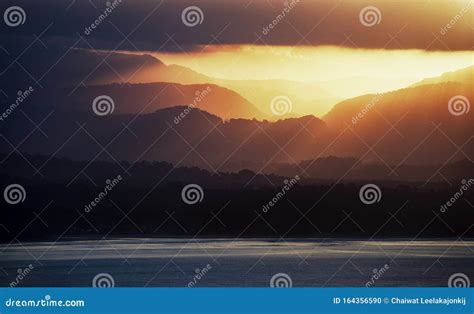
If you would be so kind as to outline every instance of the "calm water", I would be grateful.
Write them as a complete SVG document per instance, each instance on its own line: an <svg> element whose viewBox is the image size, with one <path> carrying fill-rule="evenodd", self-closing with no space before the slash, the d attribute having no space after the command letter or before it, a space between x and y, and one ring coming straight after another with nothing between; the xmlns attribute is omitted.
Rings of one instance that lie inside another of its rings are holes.
<svg viewBox="0 0 474 314"><path fill-rule="evenodd" d="M170 239L116 239L112 240L88 240L61 242L42 242L0 245L0 286L9 286L11 282L17 280L19 286L91 286L94 277L102 272L112 275L116 287L161 286L186 287L191 280L198 287L234 286L239 287L268 287L274 274L285 273L291 278L293 287L310 286L342 286L363 287L377 272L378 278L373 280L373 286L447 286L448 278L455 273L464 273L474 282L474 241L438 241L434 240L418 241L396 240L382 241L332 240L293 240L289 241L267 240L240 240L234 241L226 239L198 240Z"/></svg>

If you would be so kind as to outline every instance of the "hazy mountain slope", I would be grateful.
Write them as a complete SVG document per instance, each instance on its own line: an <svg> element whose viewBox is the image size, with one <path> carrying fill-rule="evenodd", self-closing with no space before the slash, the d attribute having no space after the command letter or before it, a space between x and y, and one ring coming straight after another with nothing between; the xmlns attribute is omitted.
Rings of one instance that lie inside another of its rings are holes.
<svg viewBox="0 0 474 314"><path fill-rule="evenodd" d="M337 156L364 156L364 159L392 164L409 163L422 164L443 163L448 160L453 161L468 157L472 159L474 155L474 143L472 139L474 132L474 115L472 110L463 114L455 115L450 112L449 107L450 100L457 96L465 96L470 103L474 103L474 93L469 85L457 83L441 83L443 84L427 85L395 91L379 95L367 95L344 101L335 106L323 119L327 124L333 134L329 138L340 135L330 151ZM466 103L465 112L470 105Z"/></svg>
<svg viewBox="0 0 474 314"><path fill-rule="evenodd" d="M193 165L213 170L251 168L257 171L278 163L296 164L303 160L311 160L329 156L357 158L364 162L372 162L384 165L388 174L396 176L403 165L442 165L464 160L472 161L474 157L474 119L470 104L474 102L474 91L469 84L449 82L408 88L379 95L367 95L346 100L338 104L321 120L311 115L272 122L249 119L261 115L255 107L235 92L213 85L184 85L168 83L134 84L115 84L77 88L72 95L68 94L69 89L58 89L48 95L48 88L36 92L0 124L2 137L0 144L1 151L8 152L15 146L21 152L51 154L85 160L96 158L134 161L139 159L166 161L176 164ZM92 101L99 95L108 95L114 99L115 107L114 114L102 117L95 115L92 110ZM41 131L35 130L34 123L40 123L47 115L51 106L55 110L41 125ZM194 110L174 106L192 104L196 98L200 99ZM226 121L221 117L239 117L248 118ZM456 105L449 106L452 99L461 99ZM100 145L108 145L113 138L105 153ZM313 173L322 173L310 165ZM84 123L85 131L78 126Z"/></svg>
<svg viewBox="0 0 474 314"><path fill-rule="evenodd" d="M272 100L276 97L281 96L287 96L291 103L291 110L283 116L297 116L313 114L319 116L327 112L338 102L342 99L328 92L315 83L307 83L282 80L214 80L219 85L227 87L237 92L253 103L256 104L261 111L269 115L274 115L271 109Z"/></svg>
<svg viewBox="0 0 474 314"><path fill-rule="evenodd" d="M209 83L209 78L183 67L169 67L155 57L145 54L133 54L103 51L96 51L81 49L72 49L63 55L53 48L38 51L34 57L22 61L24 67L28 69L28 73L15 71L15 75L0 76L0 81L3 89L14 91L20 86L31 85L31 77L38 79L43 87L66 88L71 92L78 87L116 83L140 83L164 81L173 82L180 82L184 84Z"/></svg>
<svg viewBox="0 0 474 314"><path fill-rule="evenodd" d="M342 100L356 97L362 95L374 93L378 91L385 91L395 90L406 87L416 80L412 77L396 78L381 78L375 77L351 76L327 81L317 82L315 83L325 90L335 95L339 96Z"/></svg>
<svg viewBox="0 0 474 314"><path fill-rule="evenodd" d="M292 101L292 109L285 117L309 114L322 114L328 111L332 105L339 101L339 98L327 92L316 85L282 80L248 80L235 81L212 78L178 65L167 65L151 55L101 51L94 51L82 49L72 49L63 55L52 49L47 49L39 52L35 57L24 61L24 66L29 69L30 73L16 72L14 76L6 75L0 77L0 85L7 95L15 95L19 87L28 87L31 83L31 77L41 78L41 85L49 90L60 88L64 88L69 99L74 99L78 89L95 85L108 85L114 83L129 83L133 84L163 82L191 85L202 84L215 84L235 91L255 105L259 110L270 118L278 119L282 117L273 115L270 105L273 98L281 95L286 96ZM262 118L262 115L256 115L255 118ZM57 95L51 94L50 99ZM238 117L247 117L245 114Z"/></svg>
<svg viewBox="0 0 474 314"><path fill-rule="evenodd" d="M38 123L48 115L47 109L40 110L32 103L24 103L21 108L28 117L16 111L1 123L3 138L0 145L3 152L11 151L9 142L23 152L48 155L57 151L57 155L82 160L94 158L98 154L97 158L134 161L139 159L166 161L176 164L192 165L214 170L251 168L257 171L265 169L267 165L278 163L293 163L330 156L359 158L365 162L372 162L384 165L388 174L396 176L400 165L442 165L466 159L472 161L474 157L474 122L472 110L465 114L455 116L448 111L448 104L453 95L465 95L470 101L474 101L473 92L468 85L456 83L445 83L395 91L379 96L372 107L367 107L374 99L374 95L367 95L345 101L339 104L324 118L324 122L313 116L281 120L274 122L240 119L225 121L215 115L196 109L186 112L185 107L176 107L158 110L154 113L137 115L129 114L116 114L100 117L86 110L82 113L69 110L65 112L57 109L41 125L42 133L35 130L29 118ZM113 138L113 142L106 148L109 153L101 151L101 145L107 145ZM367 109L364 115L354 120L363 109ZM120 85L110 87L120 92ZM86 109L91 103L85 98ZM122 106L117 99L117 111ZM78 128L83 122L85 130Z"/></svg>
<svg viewBox="0 0 474 314"><path fill-rule="evenodd" d="M225 119L234 118L261 118L265 117L254 105L233 91L216 85L185 85L170 83L148 83L146 84L120 84L98 85L78 88L71 96L67 88L59 90L55 89L50 89L36 93L32 98L35 103L52 104L57 108L64 110L78 110L92 112L92 104L95 98L102 95L106 95L112 98L115 105L114 114L130 113L135 114L144 114L154 112L159 109L178 106L188 106L189 104ZM45 103L45 99L50 100Z"/></svg>
<svg viewBox="0 0 474 314"><path fill-rule="evenodd" d="M445 73L438 77L434 77L425 79L413 85L413 86L417 86L433 84L441 83L446 82L457 82L469 84L474 87L474 66L473 66L451 72Z"/></svg>

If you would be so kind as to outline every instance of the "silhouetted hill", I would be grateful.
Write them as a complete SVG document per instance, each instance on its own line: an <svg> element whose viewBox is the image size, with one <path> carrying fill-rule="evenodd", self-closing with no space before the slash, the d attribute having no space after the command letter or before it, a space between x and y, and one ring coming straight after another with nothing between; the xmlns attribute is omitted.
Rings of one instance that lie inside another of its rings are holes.
<svg viewBox="0 0 474 314"><path fill-rule="evenodd" d="M466 103L464 107L459 103L459 110L456 115L450 112L449 103L454 97L461 96L465 97L470 103L474 103L474 92L469 85L458 83L439 83L441 84L419 86L377 95L366 95L344 101L335 106L323 119L327 124L332 133L329 138L339 137L331 147L330 154L337 156L362 156L364 160L383 162L394 165L406 164L430 164L450 162L467 158L474 160L474 146L472 140L474 132L474 114L472 110L467 110L470 104Z"/></svg>
<svg viewBox="0 0 474 314"><path fill-rule="evenodd" d="M35 56L22 60L22 65L28 69L28 73L16 71L10 74L13 70L9 66L8 60L0 60L0 69L8 69L6 75L0 76L1 87L9 94L15 94L19 87L31 85L31 76L41 79L41 86L48 88L67 88L70 94L78 87L97 85L103 85L115 83L137 83L160 82L179 82L183 84L193 84L210 83L210 79L205 76L183 67L177 66L168 66L153 56L145 54L134 54L104 51L97 51L82 49L71 49L64 53L63 49L58 49L53 46L49 49L35 50Z"/></svg>
<svg viewBox="0 0 474 314"><path fill-rule="evenodd" d="M358 159L349 157L343 158L330 156L313 160L308 160L295 164L277 163L264 165L263 163L250 165L242 164L236 165L236 170L245 167L252 169L263 169L262 172L268 174L274 174L287 177L298 175L305 169L306 176L319 180L319 182L332 182L340 179L341 182L355 182L353 181L375 180L389 182L409 182L423 184L430 182L459 182L464 179L470 177L469 173L474 173L474 163L467 160L446 164L426 165L417 165L403 164L396 168L396 174L391 172L390 166L395 168L395 165L386 165L382 162L363 162Z"/></svg>
<svg viewBox="0 0 474 314"><path fill-rule="evenodd" d="M4 140L0 141L0 151L9 152L11 147L8 143L20 143L18 150L28 153L59 156L72 158L76 160L110 160L111 156L117 160L134 161L138 160L165 161L178 165L191 165L213 170L223 170L228 162L260 160L293 162L312 155L317 145L313 140L318 131L324 128L324 122L311 116L274 122L241 119L225 121L218 117L197 109L190 110L186 107L175 107L160 110L154 113L137 115L118 115L98 116L91 113L55 111L40 125L43 132L32 132L30 118L34 121L42 121L50 111L24 106L27 117L17 111L1 124ZM304 124L306 132L301 128ZM106 152L101 147L107 147Z"/></svg>
<svg viewBox="0 0 474 314"><path fill-rule="evenodd" d="M121 84L99 85L77 88L73 95L69 95L69 88L43 90L33 95L32 101L38 104L52 105L60 110L92 112L92 105L95 98L102 95L110 96L113 100L115 105L113 114L144 114L151 113L163 108L192 105L196 108L201 109L225 119L234 118L247 118L251 119L255 117L261 118L265 116L249 102L238 94L228 89L215 85L208 84L202 85L185 85L170 83L150 83L146 84Z"/></svg>
<svg viewBox="0 0 474 314"><path fill-rule="evenodd" d="M309 180L258 175L250 171L216 174L196 168L177 168L162 162L117 163L101 162L78 162L50 157L12 154L5 160L0 169L0 185L2 189L11 183L20 184L25 190L25 201L15 205L9 205L2 199L0 241L32 239L37 241L48 238L83 236L159 236L188 237L194 235L220 237L279 237L283 235L290 237L442 237L473 236L472 219L472 209L467 201L474 202L472 191L466 190L462 198L442 211L441 206L451 199L460 188L460 182L421 185L387 183L370 180L379 186L381 193L380 201L369 206L360 201L359 190L365 182L340 184L328 183L313 183ZM201 190L195 204L186 203L182 195L183 189L190 184L198 184ZM41 174L32 175L31 165L38 168L42 165Z"/></svg>
<svg viewBox="0 0 474 314"><path fill-rule="evenodd" d="M179 165L196 166L215 171L249 169L257 172L266 171L271 165L282 163L298 165L299 161L317 159L330 156L356 158L366 164L384 164L386 169L385 175L377 174L383 178L389 175L396 179L403 166L430 166L443 165L466 159L473 161L474 151L472 140L474 128L472 111L458 117L449 112L448 103L452 95L462 94L472 100L472 91L465 85L455 82L435 85L415 87L389 93L380 96L368 95L345 101L336 106L322 121L313 116L280 120L275 122L240 119L225 120L196 108L178 107L163 109L147 114L116 114L105 116L97 116L90 112L54 111L41 125L44 134L36 131L31 121L41 121L49 114L47 107L40 110L27 102L21 107L24 113L15 112L2 122L1 126L4 137L0 144L0 151L8 152L12 145L18 145L18 150L32 154L55 154L79 160L89 160L94 158L100 160L125 160L133 162L137 160L164 161ZM351 121L371 103L375 103L355 122ZM306 172L305 167L298 166L302 176ZM112 89L120 92L120 85L115 85ZM154 84L142 86L145 90Z"/></svg>
<svg viewBox="0 0 474 314"><path fill-rule="evenodd" d="M0 171L0 176L12 180L26 180L35 184L53 184L68 185L72 184L101 185L120 174L127 180L122 183L131 188L144 188L149 187L156 183L159 178L163 178L163 186L188 181L191 177L193 182L206 187L234 189L248 184L249 188L275 186L281 183L286 178L279 176L257 174L249 170L244 170L233 173L223 172L215 173L195 167L174 167L171 163L154 161L141 161L134 163L124 161L118 162L94 161L76 161L66 158L58 158L50 156L34 155L22 155L14 154L0 154L0 158L3 162ZM40 172L36 172L32 166L37 169L41 168Z"/></svg>

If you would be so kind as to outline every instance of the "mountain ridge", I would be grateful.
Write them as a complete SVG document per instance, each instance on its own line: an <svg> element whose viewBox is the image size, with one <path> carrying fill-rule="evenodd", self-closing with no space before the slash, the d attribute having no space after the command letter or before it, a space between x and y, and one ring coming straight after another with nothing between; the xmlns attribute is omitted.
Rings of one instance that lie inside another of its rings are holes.
<svg viewBox="0 0 474 314"><path fill-rule="evenodd" d="M225 119L197 108L181 106L162 109L145 114L114 114L100 118L88 110L80 114L69 112L57 111L43 124L48 140L36 133L28 138L19 149L30 154L38 153L47 155L57 150L77 128L77 123L85 125L85 129L103 146L113 139L121 135L109 148L110 154L121 160L157 160L193 166L214 170L222 170L237 164L260 163L288 163L297 164L301 161L329 156L361 158L364 162L376 161L387 165L387 172L396 175L398 168L404 165L434 165L466 159L474 160L474 149L472 142L474 131L474 116L472 111L460 116L451 115L447 106L451 96L464 93L468 99L474 100L473 92L468 85L457 83L440 84L408 88L386 94L356 123L351 122L353 115L363 108L372 96L367 95L343 102L330 115L322 119L312 116L285 118L275 121L248 119ZM61 150L60 155L86 160L96 156L97 146L86 133L80 132ZM27 119L19 115L14 115L4 122L6 138L15 143L28 134L29 129L17 129L14 125L24 125L17 119ZM39 114L36 107L30 105L29 110L24 106L25 112L35 121L41 121L46 113ZM111 157L98 150L102 160ZM453 155L452 146L457 144L458 150ZM3 143L3 152L10 147ZM124 124L129 131L123 134Z"/></svg>

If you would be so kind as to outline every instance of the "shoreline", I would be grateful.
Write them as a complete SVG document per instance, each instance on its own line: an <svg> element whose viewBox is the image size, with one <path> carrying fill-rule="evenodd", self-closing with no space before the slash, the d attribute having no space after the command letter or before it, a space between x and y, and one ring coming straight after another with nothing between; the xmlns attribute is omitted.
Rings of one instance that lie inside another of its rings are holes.
<svg viewBox="0 0 474 314"><path fill-rule="evenodd" d="M296 237L286 238L282 241L281 238L265 237L241 237L237 238L233 237L222 237L224 236L215 237L209 236L192 238L194 237L166 236L155 237L148 235L144 236L117 236L107 237L105 240L103 237L85 236L64 237L59 240L51 238L33 239L29 239L22 241L22 244L29 243L49 243L54 242L59 243L89 241L97 241L132 240L150 240L187 241L210 241L221 242L230 241L234 242L243 241L252 241L275 242L297 242L301 243L306 242L346 242L369 241L375 242L392 241L408 241L412 242L435 241L440 242L459 241L458 237L426 237L413 239L412 237L379 237L375 238L353 237L343 236L339 237ZM14 239L10 241L0 241L0 246L12 244L16 240ZM474 241L474 238L465 238L461 242Z"/></svg>

